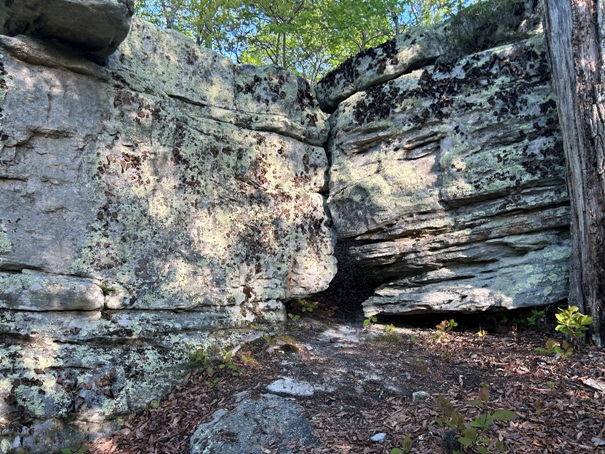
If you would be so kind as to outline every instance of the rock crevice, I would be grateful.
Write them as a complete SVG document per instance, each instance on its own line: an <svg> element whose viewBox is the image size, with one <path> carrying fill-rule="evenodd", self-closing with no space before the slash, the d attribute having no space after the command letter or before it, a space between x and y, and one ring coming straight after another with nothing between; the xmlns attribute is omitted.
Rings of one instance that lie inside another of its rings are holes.
<svg viewBox="0 0 605 454"><path fill-rule="evenodd" d="M563 155L548 64L540 35L456 59L440 59L442 29L416 31L352 58L316 86L280 68L237 65L225 57L200 48L184 36L131 18L131 2L107 0L31 1L31 12L15 6L0 9L0 145L0 436L33 452L47 452L111 430L120 417L165 390L183 369L192 349L231 346L258 334L257 328L286 320L284 301L311 296L327 288L336 271L334 251L337 236L349 250L341 256L360 263L352 279L376 288L363 304L365 315L453 311L477 311L548 304L565 299L568 285L569 211ZM63 27L60 12L76 2L89 25L98 14L116 21L96 37Z"/></svg>

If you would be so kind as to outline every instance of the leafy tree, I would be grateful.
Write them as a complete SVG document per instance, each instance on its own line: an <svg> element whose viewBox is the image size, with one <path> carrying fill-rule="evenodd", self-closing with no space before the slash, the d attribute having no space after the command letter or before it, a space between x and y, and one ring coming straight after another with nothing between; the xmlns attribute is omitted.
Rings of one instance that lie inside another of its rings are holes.
<svg viewBox="0 0 605 454"><path fill-rule="evenodd" d="M430 25L450 15L470 0L232 0L137 0L137 15L159 26L177 30L195 39L198 44L229 56L236 62L259 65L275 64L292 70L313 82L350 56L370 47L377 45L415 25Z"/></svg>

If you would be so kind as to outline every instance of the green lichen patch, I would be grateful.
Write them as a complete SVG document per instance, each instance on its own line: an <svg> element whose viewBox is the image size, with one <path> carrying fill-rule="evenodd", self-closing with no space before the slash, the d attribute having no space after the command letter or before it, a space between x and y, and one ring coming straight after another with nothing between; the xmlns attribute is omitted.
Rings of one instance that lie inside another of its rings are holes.
<svg viewBox="0 0 605 454"><path fill-rule="evenodd" d="M6 254L11 252L12 250L12 246L7 234L6 227L0 221L0 254Z"/></svg>

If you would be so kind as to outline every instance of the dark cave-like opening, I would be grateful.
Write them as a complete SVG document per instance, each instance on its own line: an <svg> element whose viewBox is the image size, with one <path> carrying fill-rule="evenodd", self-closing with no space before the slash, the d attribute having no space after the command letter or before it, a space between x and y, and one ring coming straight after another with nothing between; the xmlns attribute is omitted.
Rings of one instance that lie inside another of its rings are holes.
<svg viewBox="0 0 605 454"><path fill-rule="evenodd" d="M335 319L358 321L364 318L362 307L362 303L373 294L375 289L381 282L373 275L369 267L358 260L350 253L350 247L358 242L351 240L339 240L336 245L334 255L338 261L338 270L328 289L312 296L312 300L319 303L320 308L330 312Z"/></svg>

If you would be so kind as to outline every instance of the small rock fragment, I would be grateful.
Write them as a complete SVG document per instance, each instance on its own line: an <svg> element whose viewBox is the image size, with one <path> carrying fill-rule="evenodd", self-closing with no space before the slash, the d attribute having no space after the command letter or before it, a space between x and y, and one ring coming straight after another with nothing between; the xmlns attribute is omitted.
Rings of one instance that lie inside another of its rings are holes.
<svg viewBox="0 0 605 454"><path fill-rule="evenodd" d="M371 437L371 440L375 442L382 443L385 441L386 437L386 433L378 433Z"/></svg>
<svg viewBox="0 0 605 454"><path fill-rule="evenodd" d="M424 391L418 391L412 393L412 398L413 402L416 402L420 400L424 400L429 398L430 396L430 394Z"/></svg>

